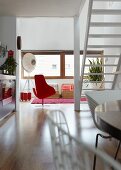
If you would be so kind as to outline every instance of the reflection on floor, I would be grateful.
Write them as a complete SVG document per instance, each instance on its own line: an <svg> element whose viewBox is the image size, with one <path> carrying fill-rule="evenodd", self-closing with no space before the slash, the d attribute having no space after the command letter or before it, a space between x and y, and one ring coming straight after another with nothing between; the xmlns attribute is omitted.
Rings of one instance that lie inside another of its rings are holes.
<svg viewBox="0 0 121 170"><path fill-rule="evenodd" d="M87 104L81 104L81 110L83 111L77 112L74 111L74 104L58 104L44 105L43 109L41 105L32 105L29 103L20 103L20 112L10 118L0 129L0 170L54 170L54 166L53 164L51 144L48 125L46 120L45 111L52 109L58 109L62 110L65 114L71 134L76 137L78 137L90 145L94 145L95 141L95 136L98 131L95 127ZM113 139L112 142L108 140L100 139L99 143L99 147L107 152L111 155L114 155L116 144Z"/></svg>

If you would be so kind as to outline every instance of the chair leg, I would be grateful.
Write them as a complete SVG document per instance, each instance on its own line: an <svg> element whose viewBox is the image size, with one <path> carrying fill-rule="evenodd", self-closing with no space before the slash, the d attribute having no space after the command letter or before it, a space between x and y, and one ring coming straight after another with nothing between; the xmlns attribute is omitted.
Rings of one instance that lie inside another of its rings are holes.
<svg viewBox="0 0 121 170"><path fill-rule="evenodd" d="M44 104L44 99L42 97L42 107Z"/></svg>
<svg viewBox="0 0 121 170"><path fill-rule="evenodd" d="M96 137L95 148L99 147L98 146L98 140L99 136L106 139L111 138L111 136L105 136L101 134L97 134ZM96 155L94 155L93 166L93 170L95 170L96 164Z"/></svg>
<svg viewBox="0 0 121 170"><path fill-rule="evenodd" d="M116 160L120 146L121 145L121 141L119 141L117 149L115 155L114 159Z"/></svg>
<svg viewBox="0 0 121 170"><path fill-rule="evenodd" d="M93 170L95 170L96 162L96 155L94 155L93 168ZM98 138L100 134L97 134L96 137L95 148L97 148L98 144Z"/></svg>

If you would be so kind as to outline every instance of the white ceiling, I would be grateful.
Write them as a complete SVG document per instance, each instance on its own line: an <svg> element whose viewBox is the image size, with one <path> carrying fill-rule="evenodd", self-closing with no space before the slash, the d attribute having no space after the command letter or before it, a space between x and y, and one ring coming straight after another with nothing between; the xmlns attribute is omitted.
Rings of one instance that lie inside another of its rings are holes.
<svg viewBox="0 0 121 170"><path fill-rule="evenodd" d="M0 16L12 16L25 17L40 16L47 17L45 16L56 17L71 17L77 14L79 11L81 3L82 0L0 0Z"/></svg>

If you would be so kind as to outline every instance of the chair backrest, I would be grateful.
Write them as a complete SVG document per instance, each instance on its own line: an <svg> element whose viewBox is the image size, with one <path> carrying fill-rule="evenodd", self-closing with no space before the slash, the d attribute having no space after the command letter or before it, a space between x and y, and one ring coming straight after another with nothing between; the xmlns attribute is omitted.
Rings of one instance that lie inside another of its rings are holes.
<svg viewBox="0 0 121 170"><path fill-rule="evenodd" d="M48 111L47 117L49 125L50 132L52 145L53 153L53 157L56 169L57 170L92 170L92 155L96 154L96 155L98 159L98 164L96 164L102 167L98 167L98 169L105 170L113 169L114 170L121 170L121 165L108 155L105 153L88 145L81 140L82 139L79 140L69 134L68 130L65 130L61 127L59 125L53 118L53 115L56 114L57 110L53 110L49 112ZM61 139L59 141L56 135L56 131L58 131L62 136L66 136L67 137L69 142L68 145L64 144Z"/></svg>
<svg viewBox="0 0 121 170"><path fill-rule="evenodd" d="M36 96L37 97L43 99L41 98L45 98L55 94L56 93L54 88L47 84L44 76L42 75L35 75L34 79L35 77L35 84L36 90L35 91L37 92L34 92Z"/></svg>
<svg viewBox="0 0 121 170"><path fill-rule="evenodd" d="M94 122L97 127L98 128L102 130L100 126L98 125L96 120L95 117L95 110L96 106L104 103L110 101L120 100L121 98L121 90L104 90L102 91L89 91L85 92L85 94L88 100L88 102L91 112L93 119Z"/></svg>
<svg viewBox="0 0 121 170"><path fill-rule="evenodd" d="M35 84L37 93L41 93L39 92L44 89L40 88L40 86L43 86L47 84L43 75L35 75Z"/></svg>

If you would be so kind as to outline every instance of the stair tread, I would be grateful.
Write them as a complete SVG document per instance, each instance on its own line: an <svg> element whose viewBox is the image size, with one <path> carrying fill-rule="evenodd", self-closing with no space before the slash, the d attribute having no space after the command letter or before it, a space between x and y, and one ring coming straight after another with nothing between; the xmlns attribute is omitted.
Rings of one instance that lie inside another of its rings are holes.
<svg viewBox="0 0 121 170"><path fill-rule="evenodd" d="M115 73L84 73L84 75L115 75Z"/></svg>
<svg viewBox="0 0 121 170"><path fill-rule="evenodd" d="M89 34L89 38L121 38L121 34Z"/></svg>
<svg viewBox="0 0 121 170"><path fill-rule="evenodd" d="M91 22L90 25L92 27L121 27L121 22Z"/></svg>
<svg viewBox="0 0 121 170"><path fill-rule="evenodd" d="M89 83L102 83L102 81L83 81L83 83L86 83L84 84ZM112 83L114 81L103 81L103 83Z"/></svg>
<svg viewBox="0 0 121 170"><path fill-rule="evenodd" d="M103 65L96 64L98 65L94 65L98 67L107 66L117 66L117 64L101 64ZM91 66L93 65L87 64L83 65L87 67Z"/></svg>
<svg viewBox="0 0 121 170"><path fill-rule="evenodd" d="M121 45L89 45L86 47L91 48L121 48Z"/></svg>
<svg viewBox="0 0 121 170"><path fill-rule="evenodd" d="M99 57L108 58L108 57L110 58L113 57L111 58L117 57L121 57L121 55L100 55L102 56L98 55L88 55L87 53L86 57L89 58L101 58Z"/></svg>
<svg viewBox="0 0 121 170"><path fill-rule="evenodd" d="M121 15L121 10L117 9L93 9L92 12L93 15Z"/></svg>
<svg viewBox="0 0 121 170"><path fill-rule="evenodd" d="M96 88L82 88L82 90L96 90L98 89ZM100 88L98 90L112 90L109 88Z"/></svg>
<svg viewBox="0 0 121 170"><path fill-rule="evenodd" d="M92 0L95 1L111 1L112 3L112 0ZM115 2L121 2L121 0L115 0ZM113 0L113 2L114 2L114 1Z"/></svg>

